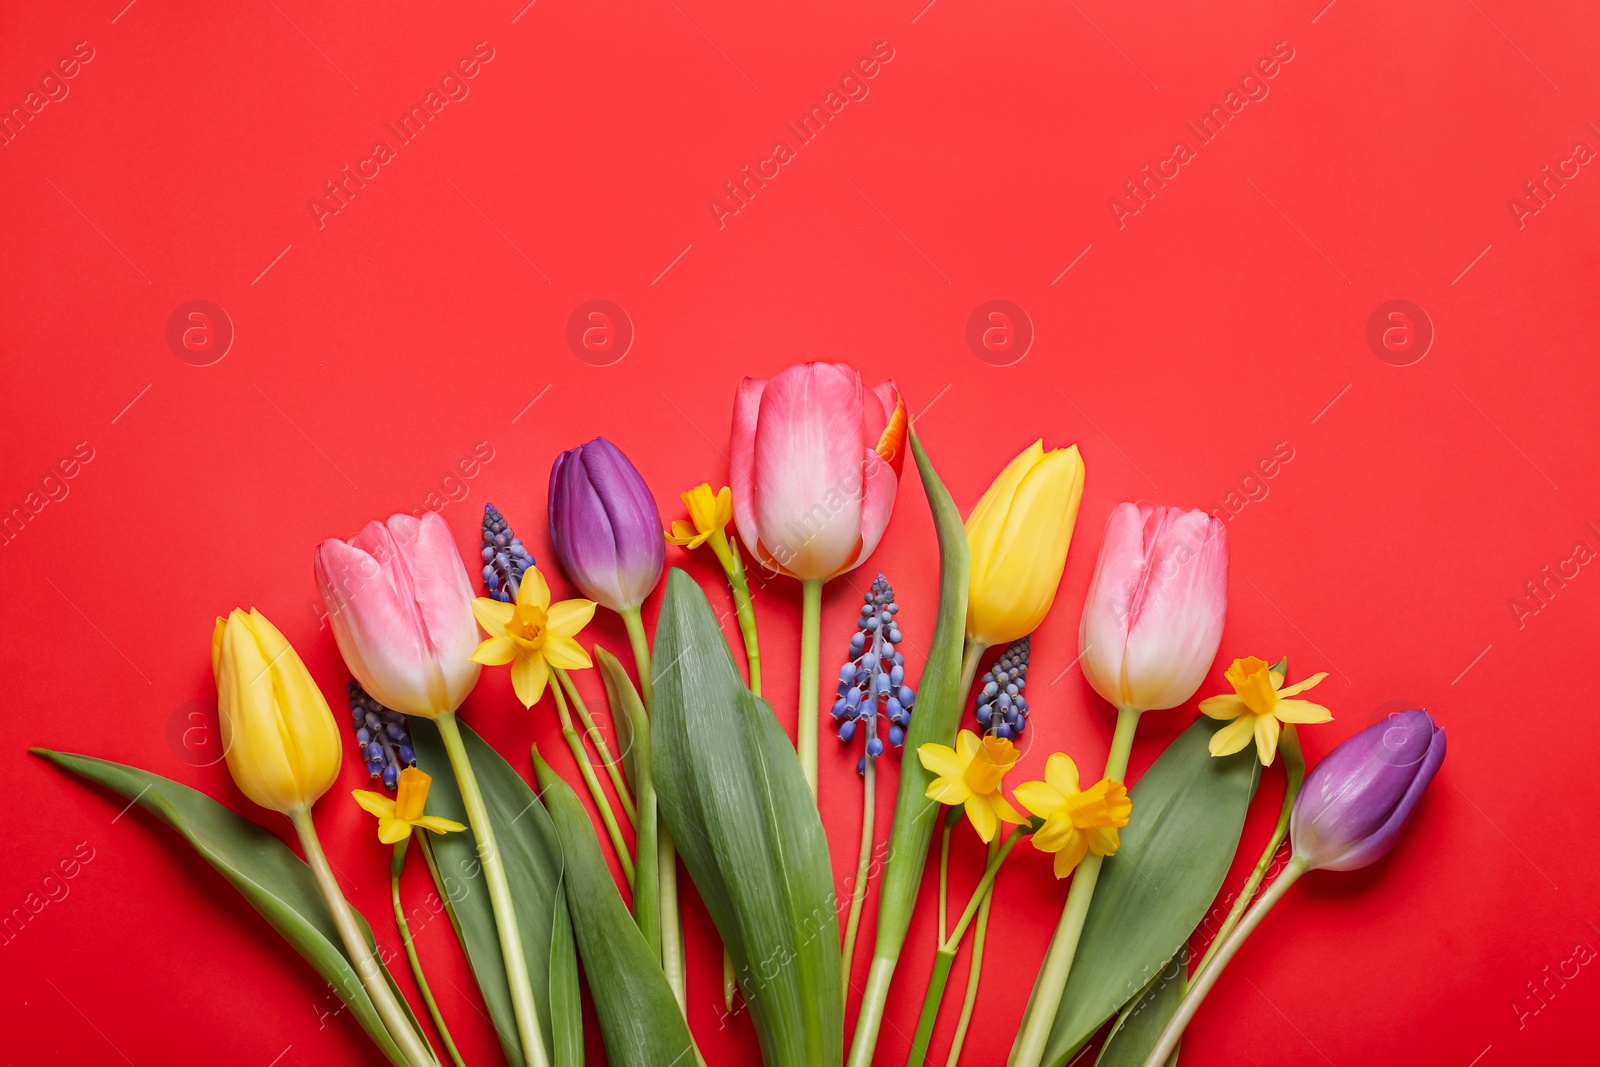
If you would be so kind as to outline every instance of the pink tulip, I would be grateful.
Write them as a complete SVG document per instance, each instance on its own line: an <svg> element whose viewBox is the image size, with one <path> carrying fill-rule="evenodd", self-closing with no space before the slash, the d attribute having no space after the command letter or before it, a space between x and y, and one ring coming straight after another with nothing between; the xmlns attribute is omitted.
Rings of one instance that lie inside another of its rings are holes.
<svg viewBox="0 0 1600 1067"><path fill-rule="evenodd" d="M843 364L809 363L790 367L771 379L744 379L736 395L732 431L731 481L735 519L740 537L767 567L800 579L827 579L855 568L875 549L889 521L903 461L908 424L904 402L891 381L866 390L856 369Z"/></svg>
<svg viewBox="0 0 1600 1067"><path fill-rule="evenodd" d="M1098 693L1114 704L1145 710L1169 709L1189 700L1203 680L1219 647L1226 605L1227 543L1224 524L1204 512L1123 503L1112 511L1079 628L1083 672Z"/></svg>
<svg viewBox="0 0 1600 1067"><path fill-rule="evenodd" d="M471 658L480 636L471 608L473 593L449 526L437 513L429 512L420 521L409 514L395 514L386 523L370 522L348 541L329 539L316 549L315 572L339 648L350 670L366 691L385 706L403 713L431 718L457 709L475 685L481 669Z"/></svg>

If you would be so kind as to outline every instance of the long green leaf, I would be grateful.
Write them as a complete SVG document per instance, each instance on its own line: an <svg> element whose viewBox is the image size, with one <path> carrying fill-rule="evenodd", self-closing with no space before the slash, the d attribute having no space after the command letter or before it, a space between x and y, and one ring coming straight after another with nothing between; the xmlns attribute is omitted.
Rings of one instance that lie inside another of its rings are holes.
<svg viewBox="0 0 1600 1067"><path fill-rule="evenodd" d="M274 835L194 789L137 768L92 757L32 747L32 753L136 802L182 835L206 861L236 887L248 901L334 989L364 1029L392 1063L404 1067L406 1060L387 1032L349 960L309 867Z"/></svg>
<svg viewBox="0 0 1600 1067"><path fill-rule="evenodd" d="M923 488L933 515L940 553L940 592L934 634L918 686L916 710L904 741L908 756L927 743L954 746L966 694L960 691L961 664L966 621L970 555L961 516L914 433L909 436ZM912 757L902 761L893 823L879 896L875 957L897 958L909 926L940 805L924 795L934 776Z"/></svg>
<svg viewBox="0 0 1600 1067"><path fill-rule="evenodd" d="M575 935L611 1067L693 1067L698 1058L684 1018L652 948L645 941L625 906L599 847L591 817L570 787L534 752L534 761L543 799L566 856L568 903Z"/></svg>
<svg viewBox="0 0 1600 1067"><path fill-rule="evenodd" d="M1136 999L1123 1007L1113 1028L1095 1062L1095 1067L1141 1067L1157 1043L1167 1023L1175 1012L1187 988L1187 947L1177 954ZM1164 1067L1175 1067L1180 1051L1175 1048Z"/></svg>
<svg viewBox="0 0 1600 1067"><path fill-rule="evenodd" d="M553 826L529 784L480 736L461 722L460 730L483 797L513 892L519 929L546 1048L555 1067L575 1067L583 1062L582 1018L578 1003L577 966L563 888L563 854ZM491 903L472 833L432 834L431 843L442 883L435 887L451 909L462 943L510 1067L524 1067ZM433 776L427 812L464 823L468 816L436 724L414 717L410 725L418 765Z"/></svg>
<svg viewBox="0 0 1600 1067"><path fill-rule="evenodd" d="M748 691L702 590L684 571L674 568L668 576L656 634L651 763L662 817L732 959L768 1067L808 1067L841 1062L843 1040L842 991L836 906L826 836L794 749L767 704Z"/></svg>
<svg viewBox="0 0 1600 1067"><path fill-rule="evenodd" d="M626 770L636 796L636 825L635 880L632 897L635 921L646 941L659 954L660 917L659 870L656 860L658 844L658 808L651 770L649 719L633 682L618 659L597 644L594 649L607 694Z"/></svg>
<svg viewBox="0 0 1600 1067"><path fill-rule="evenodd" d="M1178 736L1132 788L1133 809L1129 824L1121 831L1119 852L1105 862L1043 1061L1053 1067L1066 1064L1105 1022L1149 983L1175 952L1183 947L1215 898L1237 851L1248 806L1258 783L1260 766L1252 749L1219 759L1209 754L1209 740L1219 724L1203 717Z"/></svg>

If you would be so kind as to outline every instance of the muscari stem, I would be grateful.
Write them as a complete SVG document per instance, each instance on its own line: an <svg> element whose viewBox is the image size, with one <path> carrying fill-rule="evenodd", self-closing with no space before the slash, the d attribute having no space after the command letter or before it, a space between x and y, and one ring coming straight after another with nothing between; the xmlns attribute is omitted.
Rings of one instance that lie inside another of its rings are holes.
<svg viewBox="0 0 1600 1067"><path fill-rule="evenodd" d="M596 775L580 736L574 728L560 685L551 685L550 689L556 704L564 738L572 752L610 839L629 888L634 888L635 870L629 851L623 838L613 810Z"/></svg>
<svg viewBox="0 0 1600 1067"><path fill-rule="evenodd" d="M1031 1006L1025 1016L1017 1043L1008 1062L1009 1067L1039 1067L1057 1014L1104 858L1091 852L1082 861L1075 872L1057 929L1042 966ZM1118 782L1124 778L1140 711L1130 706L1120 706L1104 776Z"/></svg>
<svg viewBox="0 0 1600 1067"><path fill-rule="evenodd" d="M522 1052L528 1067L550 1067L534 1002L532 986L504 864L497 847L493 828L457 724L455 712L440 713L436 721L453 768L476 842L494 916Z"/></svg>
<svg viewBox="0 0 1600 1067"><path fill-rule="evenodd" d="M990 842L986 870L955 927L936 952L934 968L926 990L918 1025L907 1061L907 1067L918 1067L925 1062L929 1042L952 966L967 928L991 895L994 880L1001 866L1024 833L1018 830L1008 835L1003 845L997 839Z"/></svg>
<svg viewBox="0 0 1600 1067"><path fill-rule="evenodd" d="M554 667L554 673L584 728L584 734L594 746L602 764L605 768L627 819L632 827L638 826L635 801L629 788L620 761L613 757L603 735L595 724L579 691L566 670Z"/></svg>
<svg viewBox="0 0 1600 1067"><path fill-rule="evenodd" d="M752 599L747 576L736 542L729 538L730 557L733 565L727 571L733 594L737 619L746 650L749 678L749 689L757 696L761 696L761 670L759 646Z"/></svg>
<svg viewBox="0 0 1600 1067"><path fill-rule="evenodd" d="M1280 736L1278 751L1283 756L1287 780L1285 795L1274 832L1245 885L1233 903L1227 916L1195 969L1193 977L1197 977L1207 966L1238 923L1256 894L1288 833L1293 806L1305 778L1306 766L1302 748L1293 724L1285 724Z"/></svg>
<svg viewBox="0 0 1600 1067"><path fill-rule="evenodd" d="M848 1007L849 987L859 921L867 890L867 882L874 842L875 818L875 758L866 754L863 773L863 809L858 862L851 894L851 900L841 953L841 986L842 1008Z"/></svg>
<svg viewBox="0 0 1600 1067"><path fill-rule="evenodd" d="M340 889L321 845L308 806L287 813L296 830L304 850L306 858L351 962L385 1027L411 1067L436 1067L437 1061L413 1026L383 974L381 965L370 947L352 908Z"/></svg>
<svg viewBox="0 0 1600 1067"><path fill-rule="evenodd" d="M1187 1025L1228 963L1265 916L1287 891L1308 870L1303 860L1296 857L1291 859L1285 869L1232 931L1209 965L1197 972L1194 980L1160 1037L1157 1044L1145 1061L1144 1067L1162 1067L1178 1044Z"/></svg>
<svg viewBox="0 0 1600 1067"><path fill-rule="evenodd" d="M407 854L409 838L404 838L395 844L391 868L391 898L396 924L410 967L431 1019L454 1066L466 1067L438 1007L422 967L406 917L400 893L400 881ZM413 831L420 834L427 831Z"/></svg>
<svg viewBox="0 0 1600 1067"><path fill-rule="evenodd" d="M818 791L817 757L820 611L823 579L811 578L802 581L801 645L797 729L797 749L804 776L815 797Z"/></svg>

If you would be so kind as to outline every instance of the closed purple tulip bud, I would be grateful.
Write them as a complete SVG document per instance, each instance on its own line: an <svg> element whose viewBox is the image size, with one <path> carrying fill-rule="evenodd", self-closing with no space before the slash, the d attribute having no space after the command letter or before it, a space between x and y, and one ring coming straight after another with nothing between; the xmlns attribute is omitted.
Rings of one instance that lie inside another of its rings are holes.
<svg viewBox="0 0 1600 1067"><path fill-rule="evenodd" d="M1410 710L1391 715L1341 743L1310 772L1295 803L1291 819L1291 839L1295 856L1309 869L1350 870L1370 865L1387 853L1403 830L1424 790L1439 769L1446 752L1446 735L1424 710Z"/></svg>
<svg viewBox="0 0 1600 1067"><path fill-rule="evenodd" d="M553 549L562 568L587 598L618 612L636 610L658 583L664 570L665 552L662 521L655 500L639 472L616 446L601 436L558 455L551 470L548 512Z"/></svg>

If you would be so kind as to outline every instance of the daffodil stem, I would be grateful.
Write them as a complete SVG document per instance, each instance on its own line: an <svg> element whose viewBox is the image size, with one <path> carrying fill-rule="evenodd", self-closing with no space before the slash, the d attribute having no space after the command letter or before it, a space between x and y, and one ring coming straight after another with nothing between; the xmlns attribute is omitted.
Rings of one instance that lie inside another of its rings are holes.
<svg viewBox="0 0 1600 1067"><path fill-rule="evenodd" d="M841 952L841 987L842 1007L848 1007L849 989L856 940L861 912L868 889L868 881L875 834L875 760L870 754L864 757L863 782L863 809L858 862L851 890L851 899Z"/></svg>
<svg viewBox="0 0 1600 1067"><path fill-rule="evenodd" d="M736 615L745 647L747 658L750 691L756 695L761 695L761 667L759 646L752 597L746 572L736 542L729 538L731 566L727 571L734 600Z"/></svg>
<svg viewBox="0 0 1600 1067"><path fill-rule="evenodd" d="M1191 981L1205 969L1242 918L1267 874L1282 844L1287 837L1292 809L1305 778L1306 765L1302 748L1293 724L1285 724L1280 735L1278 753L1283 757L1287 780L1285 793L1275 830L1245 885L1234 901L1227 916L1195 969Z"/></svg>
<svg viewBox="0 0 1600 1067"><path fill-rule="evenodd" d="M639 678L641 699L648 713L653 706L653 678L651 672L651 653L640 610L636 608L620 612L628 634Z"/></svg>
<svg viewBox="0 0 1600 1067"><path fill-rule="evenodd" d="M1008 1067L1039 1067L1073 963L1084 923L1105 857L1091 852L1080 863L1074 875L1059 923L1041 968L1032 1004L1025 1015L1017 1043L1008 1062ZM1104 777L1118 782L1124 778L1141 709L1125 705L1119 707L1116 725L1107 760Z"/></svg>
<svg viewBox="0 0 1600 1067"><path fill-rule="evenodd" d="M635 803L619 761L613 757L603 735L595 724L579 691L566 670L555 667L554 673L560 686L564 691L584 728L584 734L594 746L602 764L605 768L630 826L637 827L637 817Z"/></svg>
<svg viewBox="0 0 1600 1067"><path fill-rule="evenodd" d="M986 915L986 903L990 897L994 880L1001 866L1023 834L1019 829L1008 835L1003 845L997 839L990 842L986 870L955 927L937 950L932 974L927 987L918 1024L907 1060L907 1067L920 1067L925 1061L929 1044L949 975L967 928L981 909Z"/></svg>
<svg viewBox="0 0 1600 1067"><path fill-rule="evenodd" d="M1187 1025L1226 966L1266 915L1307 870L1305 863L1297 857L1291 859L1280 876L1262 894L1259 899L1230 933L1210 963L1197 972L1190 986L1145 1062L1144 1067L1162 1067L1178 1044Z"/></svg>
<svg viewBox="0 0 1600 1067"><path fill-rule="evenodd" d="M611 805L595 773L588 754L573 724L560 685L553 685L550 689L556 704L564 738L573 754L615 851L628 886L632 890L635 879L634 866Z"/></svg>
<svg viewBox="0 0 1600 1067"><path fill-rule="evenodd" d="M390 986L351 906L341 891L321 845L309 808L303 807L287 814L298 834L309 866L354 968L386 1029L408 1063L414 1067L436 1067L437 1061L417 1032Z"/></svg>
<svg viewBox="0 0 1600 1067"><path fill-rule="evenodd" d="M939 860L938 905L938 923L936 933L936 947L942 944L947 932L948 874L949 851L952 831L952 823L948 816L941 820L942 827Z"/></svg>
<svg viewBox="0 0 1600 1067"><path fill-rule="evenodd" d="M550 1067L535 1004L531 982L503 858L498 849L492 824L453 712L439 714L436 721L452 765L476 842L494 916L520 1044L527 1067Z"/></svg>
<svg viewBox="0 0 1600 1067"><path fill-rule="evenodd" d="M966 988L963 1003L945 1067L956 1067L959 1060L973 1012L981 973L988 921L993 899L993 885L984 895L977 917Z"/></svg>
<svg viewBox="0 0 1600 1067"><path fill-rule="evenodd" d="M803 774L814 796L818 794L818 773L817 758L820 610L823 579L811 578L802 580L802 609L797 728L797 749Z"/></svg>
<svg viewBox="0 0 1600 1067"><path fill-rule="evenodd" d="M407 854L409 838L404 838L395 845L391 867L391 898L396 924L412 973L430 1016L454 1067L466 1067L438 1007L422 967L406 917L400 891L400 881Z"/></svg>

